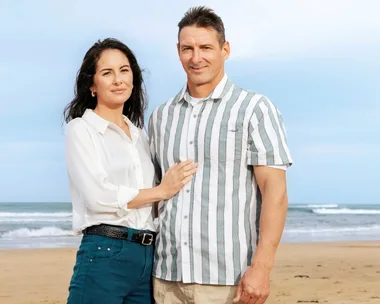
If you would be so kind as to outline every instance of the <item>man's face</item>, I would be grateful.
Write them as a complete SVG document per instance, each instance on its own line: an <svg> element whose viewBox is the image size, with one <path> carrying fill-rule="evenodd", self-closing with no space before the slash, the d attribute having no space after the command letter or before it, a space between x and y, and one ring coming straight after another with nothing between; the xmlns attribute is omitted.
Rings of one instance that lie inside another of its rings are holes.
<svg viewBox="0 0 380 304"><path fill-rule="evenodd" d="M190 85L201 86L210 84L214 88L224 75L224 61L228 58L230 50L228 42L225 42L221 47L218 34L213 28L206 28L191 26L187 26L182 29L179 35L178 51L180 60L185 71Z"/></svg>

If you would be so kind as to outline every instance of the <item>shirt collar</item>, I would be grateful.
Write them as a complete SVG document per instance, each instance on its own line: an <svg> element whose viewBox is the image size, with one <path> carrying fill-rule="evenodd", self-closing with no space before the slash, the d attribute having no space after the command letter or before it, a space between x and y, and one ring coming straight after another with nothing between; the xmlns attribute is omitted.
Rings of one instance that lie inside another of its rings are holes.
<svg viewBox="0 0 380 304"><path fill-rule="evenodd" d="M215 88L210 94L209 96L204 99L210 98L214 100L218 100L223 98L227 93L232 84L232 83L229 79L226 73L225 73L223 77L216 87ZM180 102L184 100L188 102L190 102L189 101L191 97L189 93L187 87L187 83L182 89L178 96L178 97L177 101Z"/></svg>
<svg viewBox="0 0 380 304"><path fill-rule="evenodd" d="M83 114L82 118L96 129L99 133L103 135L111 123L103 118L97 114L91 109L86 109L84 114ZM138 138L140 133L138 128L124 115L123 116L124 121L128 124L130 131L133 142L134 141Z"/></svg>
<svg viewBox="0 0 380 304"><path fill-rule="evenodd" d="M96 129L99 133L104 134L110 123L110 122L104 119L97 114L91 109L86 109L82 117L83 119Z"/></svg>

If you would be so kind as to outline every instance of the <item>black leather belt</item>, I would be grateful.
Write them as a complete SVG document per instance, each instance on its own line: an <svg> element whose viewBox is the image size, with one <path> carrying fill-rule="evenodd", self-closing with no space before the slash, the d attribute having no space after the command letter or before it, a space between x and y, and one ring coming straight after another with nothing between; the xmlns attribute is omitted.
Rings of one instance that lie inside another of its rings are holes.
<svg viewBox="0 0 380 304"><path fill-rule="evenodd" d="M138 232L132 232L132 230L124 229L120 227L104 224L99 225L93 226L86 228L83 232L84 235L88 234L89 235L100 235L118 239L127 240L138 243L142 245L147 246L154 244L155 235L157 235L153 232L140 231ZM129 233L133 233L132 234L131 238L128 238Z"/></svg>

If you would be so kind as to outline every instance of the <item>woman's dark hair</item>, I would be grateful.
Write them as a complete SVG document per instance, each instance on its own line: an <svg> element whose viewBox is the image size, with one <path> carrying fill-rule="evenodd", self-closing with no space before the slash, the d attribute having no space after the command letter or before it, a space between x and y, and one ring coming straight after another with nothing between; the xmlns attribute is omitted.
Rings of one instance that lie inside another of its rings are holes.
<svg viewBox="0 0 380 304"><path fill-rule="evenodd" d="M142 71L138 64L135 56L131 50L124 44L116 39L110 38L106 39L97 41L86 53L76 78L75 93L74 99L65 107L63 115L64 119L67 123L71 120L78 117L82 117L86 109L95 109L97 102L97 96L93 97L91 94L90 88L93 84L93 79L96 72L96 65L101 55L105 50L112 49L119 50L125 54L130 63L133 75L133 87L131 95L127 102L124 103L123 114L129 118L136 126L142 128L144 124L144 115L147 105L147 99L145 87L142 75Z"/></svg>

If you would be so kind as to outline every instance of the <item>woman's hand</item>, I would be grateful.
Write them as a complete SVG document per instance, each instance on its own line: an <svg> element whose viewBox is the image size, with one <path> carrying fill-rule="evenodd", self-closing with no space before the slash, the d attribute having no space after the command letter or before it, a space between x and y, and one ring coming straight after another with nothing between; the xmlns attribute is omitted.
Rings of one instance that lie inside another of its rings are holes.
<svg viewBox="0 0 380 304"><path fill-rule="evenodd" d="M163 177L160 185L158 186L162 192L165 200L169 199L179 192L183 187L185 185L190 181L197 170L198 164L195 164L192 160L189 160L176 164L168 169L167 173Z"/></svg>

